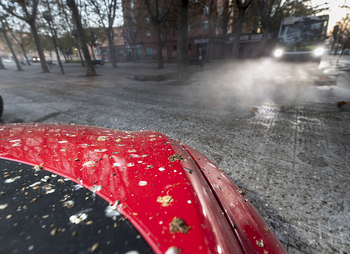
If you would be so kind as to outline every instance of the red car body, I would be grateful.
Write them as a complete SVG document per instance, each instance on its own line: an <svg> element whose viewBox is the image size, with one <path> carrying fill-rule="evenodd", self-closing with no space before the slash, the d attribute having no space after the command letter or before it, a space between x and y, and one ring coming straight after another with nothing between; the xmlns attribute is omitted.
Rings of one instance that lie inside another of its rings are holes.
<svg viewBox="0 0 350 254"><path fill-rule="evenodd" d="M117 210L131 222L155 253L278 253L286 253L282 245L251 203L240 189L213 163L199 152L160 133L152 131L128 132L95 127L72 125L46 124L16 124L0 126L0 158L15 161L34 166L39 165L45 170L69 179L93 191L109 203L117 205ZM179 227L171 223L181 218Z"/></svg>

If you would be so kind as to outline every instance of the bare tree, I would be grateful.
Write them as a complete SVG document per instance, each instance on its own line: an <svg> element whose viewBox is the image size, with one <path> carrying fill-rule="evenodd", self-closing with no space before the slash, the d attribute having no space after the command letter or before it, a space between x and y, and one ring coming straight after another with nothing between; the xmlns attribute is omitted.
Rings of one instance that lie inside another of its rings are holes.
<svg viewBox="0 0 350 254"><path fill-rule="evenodd" d="M87 42L90 47L94 60L96 60L96 58L94 50L95 46L97 46L97 42L100 37L101 39L100 29L98 28L94 28L91 27L84 29L85 33L85 37Z"/></svg>
<svg viewBox="0 0 350 254"><path fill-rule="evenodd" d="M145 9L144 1L138 1L134 4L133 0L128 1L124 1L123 10L124 26L123 24L124 37L132 49L133 55L135 62L138 62L137 47L137 43L140 35L148 26L144 9Z"/></svg>
<svg viewBox="0 0 350 254"><path fill-rule="evenodd" d="M288 0L287 1L277 0L258 0L258 11L260 18L261 27L262 33L262 38L260 43L259 52L259 56L263 56L264 54L267 41L268 35L271 25L275 20L278 14L280 13L283 6L283 2L287 2Z"/></svg>
<svg viewBox="0 0 350 254"><path fill-rule="evenodd" d="M149 0L145 0L145 4L152 21L152 23L156 32L157 40L157 60L158 64L157 68L160 69L164 68L163 62L162 49L164 45L162 39L161 27L164 22L165 22L168 15L173 4L174 0L170 0L169 4L166 5L164 9L159 5L159 0L155 0L153 1ZM153 9L152 7L152 2L155 2L154 7Z"/></svg>
<svg viewBox="0 0 350 254"><path fill-rule="evenodd" d="M7 29L8 27L6 23L6 18L0 16L0 20L1 24L0 30L4 37L7 44L14 59L17 67L18 72L19 71L23 71L23 70L20 64L13 48L11 42L8 37L7 33L8 33Z"/></svg>
<svg viewBox="0 0 350 254"><path fill-rule="evenodd" d="M229 25L233 11L233 5L231 1L229 0L223 0L222 5L222 10L219 16L219 19L218 24L220 29L219 31L224 38L226 37L228 31Z"/></svg>
<svg viewBox="0 0 350 254"><path fill-rule="evenodd" d="M15 31L12 29L10 29L10 31L11 35L16 42L20 47L28 65L29 67L31 64L27 56L26 51L24 47L24 37L27 36L27 33L23 31L25 31L25 23L23 22L19 24L15 24L19 26L19 29Z"/></svg>
<svg viewBox="0 0 350 254"><path fill-rule="evenodd" d="M89 0L93 8L94 12L98 15L100 20L99 21L102 25L107 37L108 41L109 50L113 67L117 67L116 60L116 52L114 44L114 35L113 24L116 17L116 11L118 8L118 4L117 0Z"/></svg>
<svg viewBox="0 0 350 254"><path fill-rule="evenodd" d="M208 38L206 54L205 58L205 62L210 62L212 59L213 44L214 34L218 24L218 8L217 3L219 3L215 0L211 0L207 1L204 1L204 13L207 18L208 22Z"/></svg>
<svg viewBox="0 0 350 254"><path fill-rule="evenodd" d="M178 81L181 82L187 82L190 77L189 70L188 41L188 10L189 0L178 0L178 25L177 48L177 61Z"/></svg>
<svg viewBox="0 0 350 254"><path fill-rule="evenodd" d="M59 11L60 16L62 17L65 22L62 22L65 24L60 28L65 30L74 37L75 41L75 44L77 48L78 56L79 57L81 61L82 67L85 67L85 64L81 53L81 49L77 31L76 30L73 23L71 21L71 16L70 18L67 12L67 5L63 4L63 0L57 0L57 4Z"/></svg>
<svg viewBox="0 0 350 254"><path fill-rule="evenodd" d="M78 36L80 40L80 42L84 56L87 68L87 72L86 76L96 76L95 68L94 68L87 46L87 42L85 36L83 27L81 21L81 17L79 13L79 11L75 2L75 0L67 0L67 4L71 10L72 12L73 19L75 22Z"/></svg>
<svg viewBox="0 0 350 254"><path fill-rule="evenodd" d="M20 19L26 22L30 26L34 39L36 46L40 59L41 66L44 73L48 73L49 71L46 62L45 57L38 34L35 21L36 21L37 11L39 0L24 0L8 1L0 0L0 4L5 11L11 15Z"/></svg>
<svg viewBox="0 0 350 254"><path fill-rule="evenodd" d="M334 49L333 54L335 55L342 47L341 55L342 55L346 45L349 40L350 36L350 14L346 14L346 16L341 18L341 20L336 23L338 28L334 38L334 42L338 42L337 46Z"/></svg>
<svg viewBox="0 0 350 254"><path fill-rule="evenodd" d="M2 57L0 55L0 71L2 69L6 69L5 66L4 66L2 61Z"/></svg>
<svg viewBox="0 0 350 254"><path fill-rule="evenodd" d="M250 0L236 0L237 5L239 10L239 15L237 24L236 29L235 38L233 46L232 55L232 60L236 60L238 57L239 48L240 42L240 38L242 30L243 23L246 10L248 8L252 1Z"/></svg>

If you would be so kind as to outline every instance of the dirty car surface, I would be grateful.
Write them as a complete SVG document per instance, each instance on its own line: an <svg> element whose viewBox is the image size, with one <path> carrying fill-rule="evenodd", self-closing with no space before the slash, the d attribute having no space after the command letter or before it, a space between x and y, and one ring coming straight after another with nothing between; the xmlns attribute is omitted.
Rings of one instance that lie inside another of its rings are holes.
<svg viewBox="0 0 350 254"><path fill-rule="evenodd" d="M53 252L95 253L125 253L132 251L139 253L284 253L284 249L269 227L246 197L246 191L240 189L214 164L199 152L160 133L152 131L129 132L86 126L46 124L17 124L0 126L0 163L3 173L0 180L0 221L6 228L0 234L0 246L8 252L30 250L40 250L49 249Z"/></svg>

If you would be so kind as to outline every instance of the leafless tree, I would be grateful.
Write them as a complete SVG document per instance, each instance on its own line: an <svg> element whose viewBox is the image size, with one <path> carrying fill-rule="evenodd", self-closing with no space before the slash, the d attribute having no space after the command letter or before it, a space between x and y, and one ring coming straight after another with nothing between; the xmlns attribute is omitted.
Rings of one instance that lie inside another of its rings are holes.
<svg viewBox="0 0 350 254"><path fill-rule="evenodd" d="M188 10L189 0L178 0L178 25L177 48L177 61L178 81L181 82L187 82L190 76L189 71L188 41Z"/></svg>
<svg viewBox="0 0 350 254"><path fill-rule="evenodd" d="M208 24L208 38L206 54L205 58L205 62L209 62L212 60L213 42L215 31L217 27L219 19L218 18L219 13L218 12L218 1L214 0L207 0L209 1L204 1L204 14L207 18Z"/></svg>
<svg viewBox="0 0 350 254"><path fill-rule="evenodd" d="M29 24L32 32L37 49L40 59L42 70L45 73L49 72L46 62L45 57L38 34L36 26L37 8L38 8L39 0L24 0L8 1L0 0L0 4L5 11L9 13L9 14L22 20Z"/></svg>
<svg viewBox="0 0 350 254"><path fill-rule="evenodd" d="M6 25L6 21L4 17L0 17L1 27L0 26L0 31L3 35L8 46L15 61L17 68L18 71L23 71L23 70L20 64L13 48L10 40L9 39L7 34L8 32L6 28L9 27Z"/></svg>
<svg viewBox="0 0 350 254"><path fill-rule="evenodd" d="M133 54L135 62L138 62L137 49L137 44L140 35L149 25L146 20L145 6L143 1L138 1L134 4L133 0L125 1L124 0L123 11L124 24L123 27L124 37L132 49Z"/></svg>
<svg viewBox="0 0 350 254"><path fill-rule="evenodd" d="M80 41L78 37L78 34L74 26L71 21L71 17L69 17L67 7L70 8L62 2L64 1L62 0L57 0L57 3L59 11L60 16L62 17L64 21L64 25L61 27L64 29L74 37L76 46L77 48L78 55L81 61L82 66L85 67L85 63L82 56L81 52Z"/></svg>
<svg viewBox="0 0 350 254"><path fill-rule="evenodd" d="M2 61L2 57L0 55L0 71L2 69L6 69L5 66L4 66Z"/></svg>
<svg viewBox="0 0 350 254"><path fill-rule="evenodd" d="M26 51L24 47L24 38L27 34L28 33L24 32L25 30L25 23L21 22L23 23L17 24L19 27L20 28L16 31L15 32L12 28L10 32L11 34L11 35L16 42L20 47L28 65L29 67L31 64L27 56Z"/></svg>
<svg viewBox="0 0 350 254"><path fill-rule="evenodd" d="M282 11L289 1L289 0L284 1L282 0L258 0L258 12L260 17L260 21L262 33L262 38L260 43L259 52L259 56L263 56L264 54L268 36L268 34L270 30L272 25L276 20L278 16L278 15L282 13Z"/></svg>
<svg viewBox="0 0 350 254"><path fill-rule="evenodd" d="M342 48L341 54L343 54L344 49L348 42L350 37L350 14L346 14L346 16L341 18L340 21L339 21L336 23L338 28L337 31L337 32L334 37L334 42L338 42L337 46L334 49L333 53L334 55Z"/></svg>
<svg viewBox="0 0 350 254"><path fill-rule="evenodd" d="M157 57L158 67L156 68L160 69L164 68L163 62L162 49L164 45L162 38L161 25L165 22L168 15L173 4L174 0L170 0L170 2L165 5L163 9L161 5L159 4L160 0L145 0L145 4L152 21L152 23L156 32L157 40Z"/></svg>
<svg viewBox="0 0 350 254"><path fill-rule="evenodd" d="M245 14L246 11L252 1L250 0L236 0L237 5L239 12L238 22L237 23L235 36L232 53L232 59L235 60L238 58L239 46L240 42L240 38L242 30Z"/></svg>
<svg viewBox="0 0 350 254"><path fill-rule="evenodd" d="M95 68L94 68L88 49L83 27L81 21L81 17L79 13L79 11L75 2L75 0L67 0L67 4L70 9L71 9L72 13L73 19L75 22L78 36L80 40L80 42L84 56L87 69L87 73L86 76L96 76Z"/></svg>
<svg viewBox="0 0 350 254"><path fill-rule="evenodd" d="M113 24L116 17L116 11L118 8L118 1L116 0L89 0L93 8L93 11L98 15L99 19L99 23L102 24L104 30L106 34L108 41L109 50L113 67L117 67L116 60L116 54L114 42L114 35Z"/></svg>

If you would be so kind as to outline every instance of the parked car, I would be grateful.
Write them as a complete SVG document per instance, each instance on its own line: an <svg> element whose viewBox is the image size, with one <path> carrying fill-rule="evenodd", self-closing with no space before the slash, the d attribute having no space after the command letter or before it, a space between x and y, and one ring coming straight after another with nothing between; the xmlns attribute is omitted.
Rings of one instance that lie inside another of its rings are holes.
<svg viewBox="0 0 350 254"><path fill-rule="evenodd" d="M36 63L40 62L40 58L36 56L33 56L32 58L32 62Z"/></svg>
<svg viewBox="0 0 350 254"><path fill-rule="evenodd" d="M0 176L0 224L0 246L3 253L26 253L31 250L35 253L125 253L164 253L168 254L181 253L286 253L282 245L246 196L246 191L237 187L227 175L206 157L194 149L163 134L153 131L128 132L88 126L51 124L13 124L0 126L0 161L2 172Z"/></svg>

